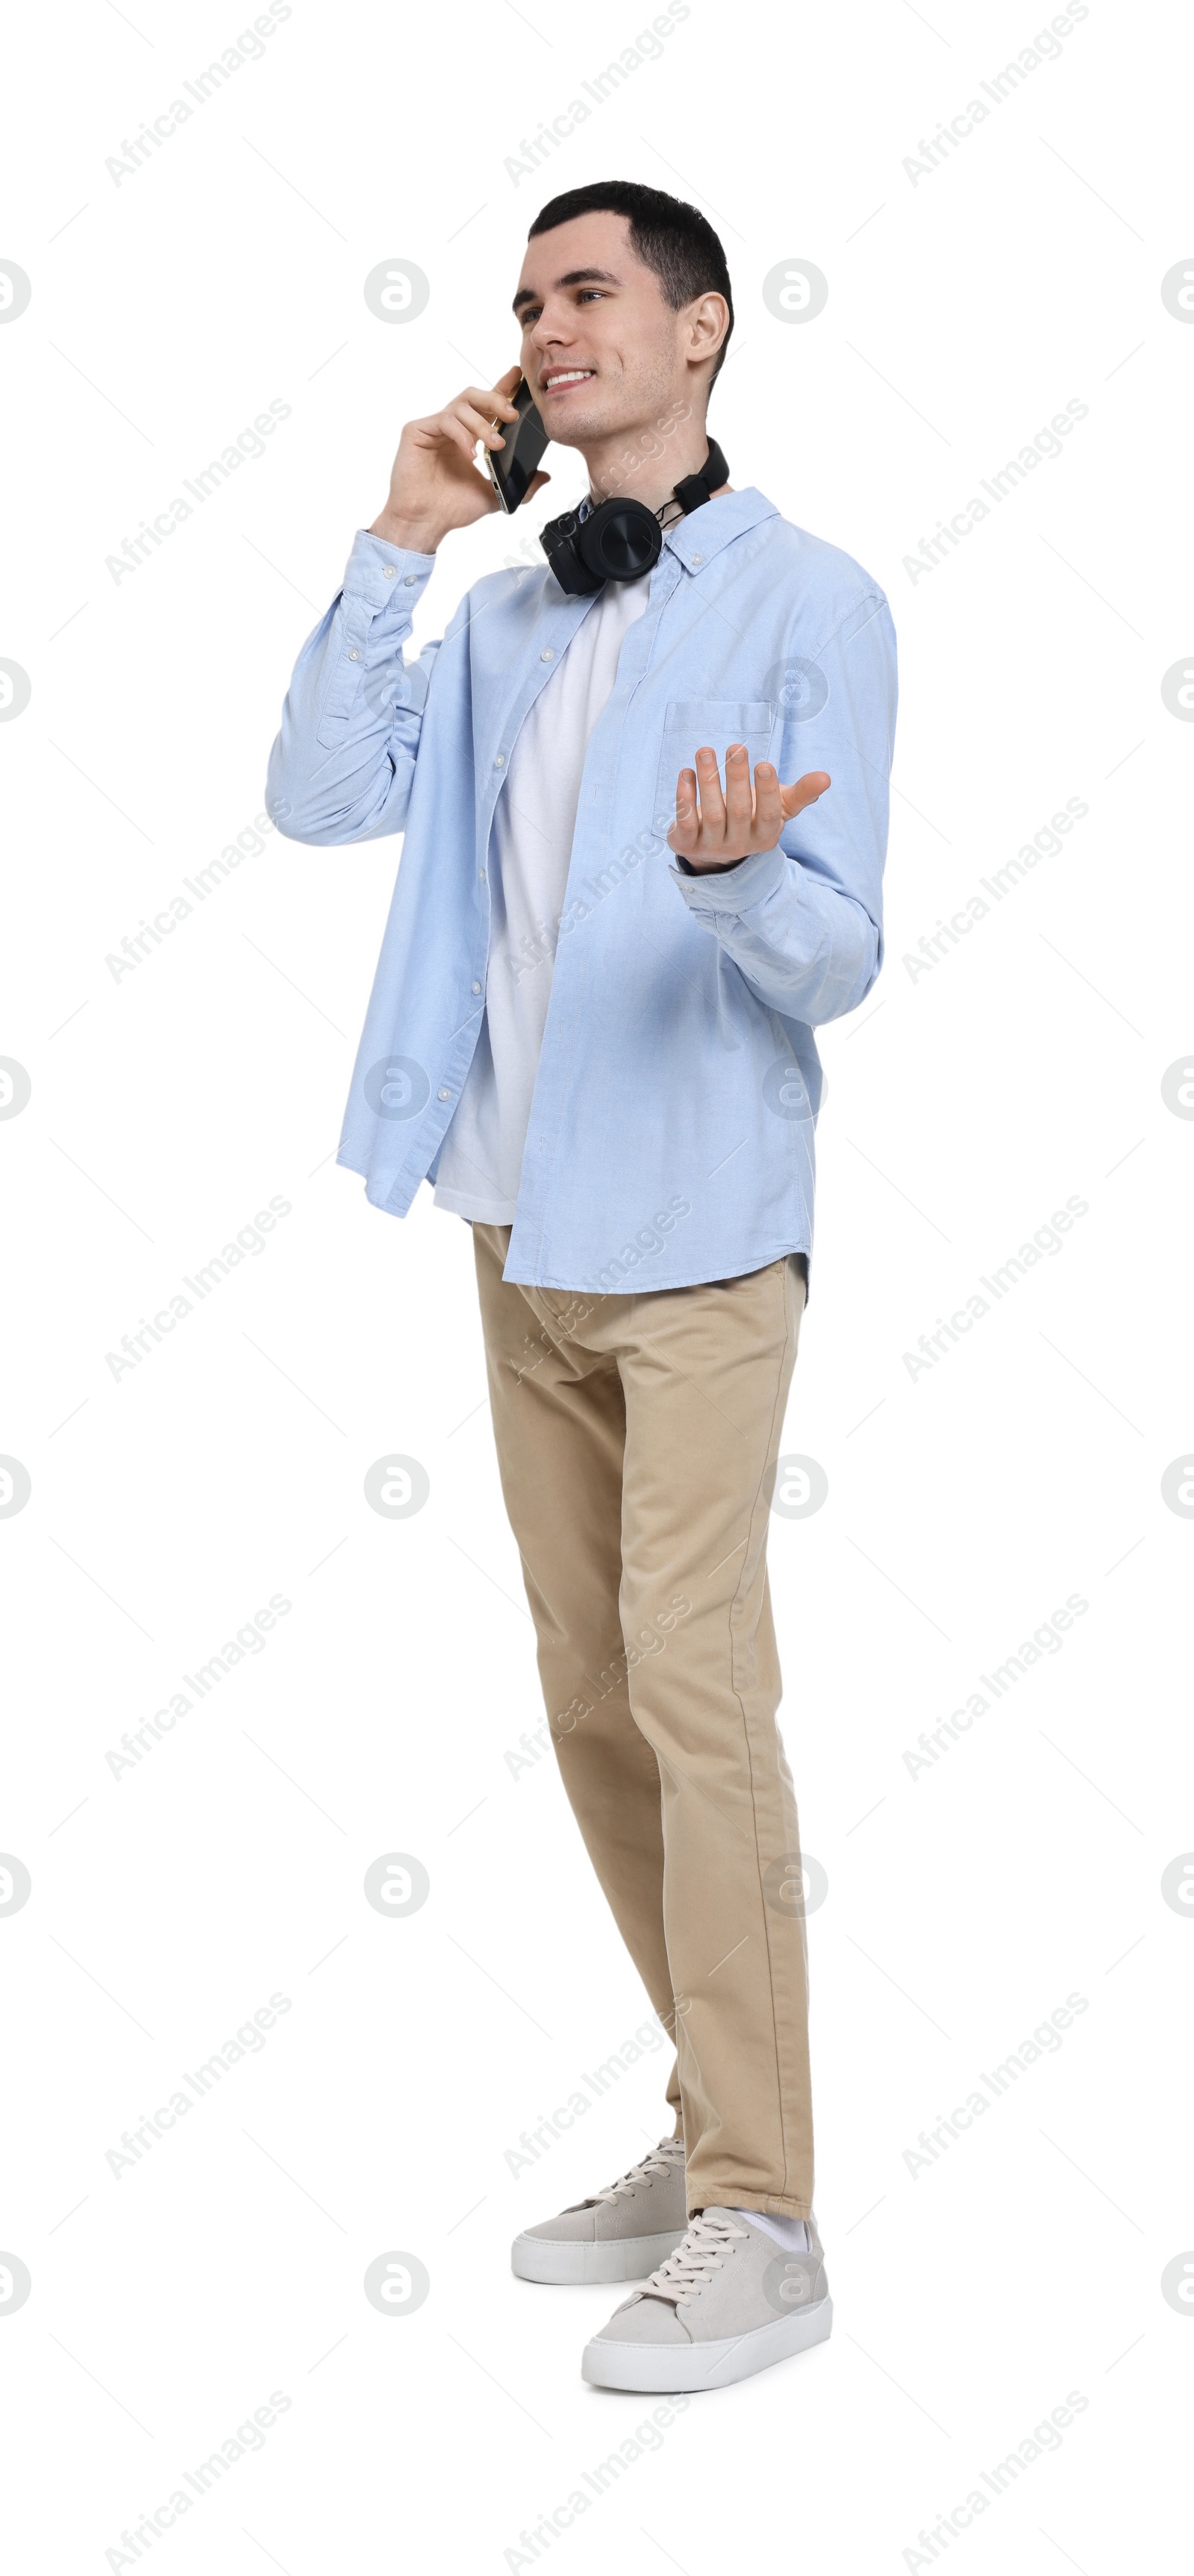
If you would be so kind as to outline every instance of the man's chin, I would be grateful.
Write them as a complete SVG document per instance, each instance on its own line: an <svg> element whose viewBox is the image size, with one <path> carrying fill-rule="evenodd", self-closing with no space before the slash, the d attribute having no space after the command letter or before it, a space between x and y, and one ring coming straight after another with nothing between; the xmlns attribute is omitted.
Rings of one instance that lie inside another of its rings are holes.
<svg viewBox="0 0 1194 2576"><path fill-rule="evenodd" d="M599 404L583 407L574 402L559 401L541 413L551 443L564 447L578 447L609 434L612 425L604 415L604 407Z"/></svg>

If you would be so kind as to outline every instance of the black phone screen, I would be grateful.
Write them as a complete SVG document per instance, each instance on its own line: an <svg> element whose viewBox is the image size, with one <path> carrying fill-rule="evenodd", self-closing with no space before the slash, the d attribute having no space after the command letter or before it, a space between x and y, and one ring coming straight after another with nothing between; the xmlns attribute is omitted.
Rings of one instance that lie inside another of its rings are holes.
<svg viewBox="0 0 1194 2576"><path fill-rule="evenodd" d="M513 397L518 417L515 422L499 423L505 442L501 449L487 451L487 467L504 510L512 514L522 503L548 443L547 433L526 381L523 377Z"/></svg>

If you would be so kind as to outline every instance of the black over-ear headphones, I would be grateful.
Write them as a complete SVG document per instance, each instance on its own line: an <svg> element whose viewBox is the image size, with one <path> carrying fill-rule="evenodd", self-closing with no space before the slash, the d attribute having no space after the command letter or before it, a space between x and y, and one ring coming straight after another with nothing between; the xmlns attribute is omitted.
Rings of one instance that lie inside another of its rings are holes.
<svg viewBox="0 0 1194 2576"><path fill-rule="evenodd" d="M662 550L665 516L678 505L678 516L687 515L701 506L728 480L729 470L721 449L711 440L703 469L681 480L658 514L634 498L614 498L562 514L544 528L539 539L560 587L571 596L588 596L600 591L608 580L623 583L641 578L653 568Z"/></svg>

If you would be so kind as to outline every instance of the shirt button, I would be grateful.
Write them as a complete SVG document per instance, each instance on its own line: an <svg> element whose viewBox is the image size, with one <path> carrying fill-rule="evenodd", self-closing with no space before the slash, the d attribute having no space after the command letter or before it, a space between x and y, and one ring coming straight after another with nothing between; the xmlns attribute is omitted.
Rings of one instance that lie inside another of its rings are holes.
<svg viewBox="0 0 1194 2576"><path fill-rule="evenodd" d="M450 1090L446 1088L441 1088L438 1093L439 1100L444 1101L448 1100L451 1096Z"/></svg>
<svg viewBox="0 0 1194 2576"><path fill-rule="evenodd" d="M500 753L495 756L493 767L499 769L505 765L505 755Z"/></svg>
<svg viewBox="0 0 1194 2576"><path fill-rule="evenodd" d="M700 553L695 553L691 559L694 566L699 566L703 561L703 555Z"/></svg>
<svg viewBox="0 0 1194 2576"><path fill-rule="evenodd" d="M412 575L404 576L404 586L414 586L416 577Z"/></svg>
<svg viewBox="0 0 1194 2576"><path fill-rule="evenodd" d="M547 648L541 652L541 660L545 662L551 661L554 657L554 648Z"/></svg>
<svg viewBox="0 0 1194 2576"><path fill-rule="evenodd" d="M356 648L352 648L347 657L354 662L359 660L360 656L359 652Z"/></svg>
<svg viewBox="0 0 1194 2576"><path fill-rule="evenodd" d="M482 987L480 982L474 981L471 988L474 995L481 994Z"/></svg>
<svg viewBox="0 0 1194 2576"><path fill-rule="evenodd" d="M487 876L486 871L483 867L479 872L479 880L483 883L487 882Z"/></svg>
<svg viewBox="0 0 1194 2576"><path fill-rule="evenodd" d="M392 579L396 577L396 567L386 565L383 569L383 577L387 579Z"/></svg>

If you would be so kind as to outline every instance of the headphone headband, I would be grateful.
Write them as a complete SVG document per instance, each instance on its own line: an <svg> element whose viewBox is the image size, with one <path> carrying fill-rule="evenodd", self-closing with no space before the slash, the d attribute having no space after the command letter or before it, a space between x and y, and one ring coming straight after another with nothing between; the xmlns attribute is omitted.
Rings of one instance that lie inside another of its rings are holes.
<svg viewBox="0 0 1194 2576"><path fill-rule="evenodd" d="M684 516L703 505L728 479L729 470L721 450L716 442L710 440L705 464L697 473L685 478L676 485L674 497L679 501Z"/></svg>

